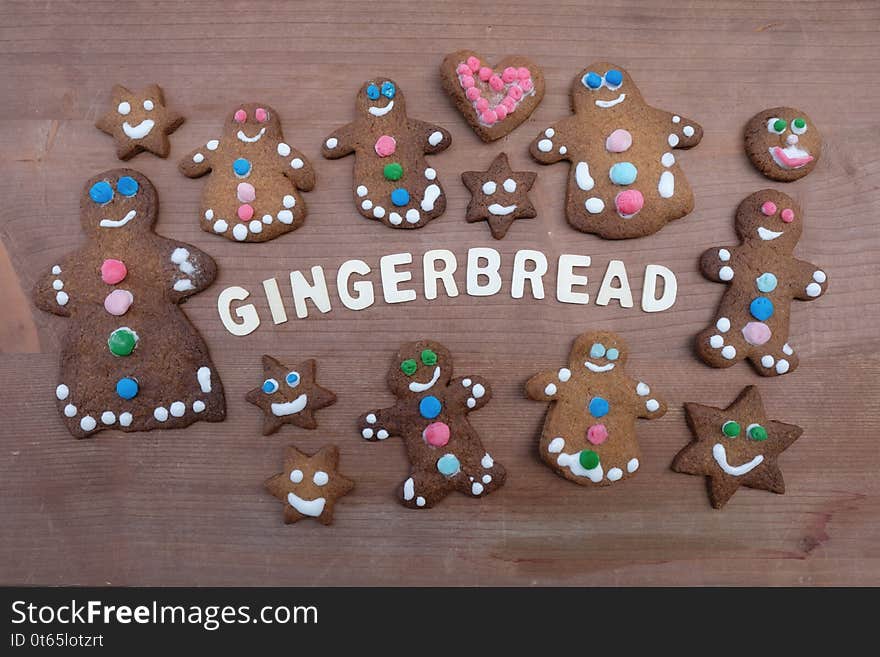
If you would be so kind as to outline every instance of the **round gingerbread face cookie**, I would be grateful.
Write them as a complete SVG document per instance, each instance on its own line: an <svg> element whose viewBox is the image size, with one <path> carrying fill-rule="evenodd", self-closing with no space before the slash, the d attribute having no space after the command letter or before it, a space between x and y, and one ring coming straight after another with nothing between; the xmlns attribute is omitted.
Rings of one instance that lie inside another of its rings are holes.
<svg viewBox="0 0 880 657"><path fill-rule="evenodd" d="M756 168L768 178L779 181L788 182L800 179L812 171L819 159L821 151L821 135L812 121L804 112L790 107L778 107L765 110L752 117L745 127L745 151Z"/></svg>

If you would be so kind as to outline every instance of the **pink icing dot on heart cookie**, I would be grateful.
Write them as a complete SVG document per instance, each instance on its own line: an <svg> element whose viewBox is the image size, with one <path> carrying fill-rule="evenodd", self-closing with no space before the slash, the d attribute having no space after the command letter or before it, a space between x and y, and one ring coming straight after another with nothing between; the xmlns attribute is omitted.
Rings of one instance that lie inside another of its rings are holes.
<svg viewBox="0 0 880 657"><path fill-rule="evenodd" d="M474 88L475 82L474 77L470 75L466 75L461 77L461 86L467 89Z"/></svg>
<svg viewBox="0 0 880 657"><path fill-rule="evenodd" d="M473 87L467 88L466 96L469 100L473 101L481 97L481 92L479 88L471 86Z"/></svg>
<svg viewBox="0 0 880 657"><path fill-rule="evenodd" d="M499 121L504 119L508 113L508 108L503 104L499 104L494 111Z"/></svg>
<svg viewBox="0 0 880 657"><path fill-rule="evenodd" d="M492 75L489 81L489 85L491 89L497 92L501 91L504 87L504 83L500 76L496 75Z"/></svg>
<svg viewBox="0 0 880 657"><path fill-rule="evenodd" d="M466 75L470 75L472 72L470 68L466 63L462 63L457 67L456 72L462 76Z"/></svg>
<svg viewBox="0 0 880 657"><path fill-rule="evenodd" d="M122 261L115 259L107 259L102 263L101 270L101 275L103 282L110 285L114 285L124 280L127 274L127 269L125 265Z"/></svg>
<svg viewBox="0 0 880 657"><path fill-rule="evenodd" d="M475 105L477 110L481 112L489 108L489 101L486 99L481 97L476 101Z"/></svg>
<svg viewBox="0 0 880 657"><path fill-rule="evenodd" d="M396 150L396 141L393 137L386 135L382 135L376 142L375 147L374 147L377 154L381 157L387 157L393 154Z"/></svg>
<svg viewBox="0 0 880 657"><path fill-rule="evenodd" d="M513 101L517 101L522 98L523 94L522 89L518 86L513 85L509 88L508 92L507 97L512 99Z"/></svg>
<svg viewBox="0 0 880 657"><path fill-rule="evenodd" d="M473 72L477 72L480 68L480 60L476 57L472 56L467 59L466 63Z"/></svg>
<svg viewBox="0 0 880 657"><path fill-rule="evenodd" d="M529 69L524 67L517 68L517 76L521 79L529 79L531 76Z"/></svg>
<svg viewBox="0 0 880 657"><path fill-rule="evenodd" d="M485 124L491 125L497 122L499 118L497 114L494 110L488 109L481 113L481 119Z"/></svg>
<svg viewBox="0 0 880 657"><path fill-rule="evenodd" d="M481 67L479 71L479 76L482 81L488 81L492 75L492 69L485 67Z"/></svg>
<svg viewBox="0 0 880 657"><path fill-rule="evenodd" d="M515 68L511 67L506 67L502 73L502 80L506 83L510 83L517 79L517 72Z"/></svg>
<svg viewBox="0 0 880 657"><path fill-rule="evenodd" d="M531 79L525 79L520 81L520 85L523 91L527 92L531 91L533 87L533 83Z"/></svg>

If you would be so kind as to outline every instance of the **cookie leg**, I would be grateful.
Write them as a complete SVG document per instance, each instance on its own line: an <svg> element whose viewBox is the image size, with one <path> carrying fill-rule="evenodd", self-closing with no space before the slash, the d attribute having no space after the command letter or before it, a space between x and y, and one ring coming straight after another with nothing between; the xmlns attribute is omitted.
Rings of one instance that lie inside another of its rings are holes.
<svg viewBox="0 0 880 657"><path fill-rule="evenodd" d="M409 508L430 508L449 494L453 487L452 482L438 472L420 471L414 471L402 484L399 490L399 494L403 505Z"/></svg>
<svg viewBox="0 0 880 657"><path fill-rule="evenodd" d="M796 369L799 363L799 359L788 342L784 343L780 346L771 342L761 347L759 352L749 357L758 372L764 376L776 376L788 373Z"/></svg>
<svg viewBox="0 0 880 657"><path fill-rule="evenodd" d="M745 358L748 351L740 331L732 327L730 319L725 316L720 316L716 321L714 326L706 329L699 334L696 339L696 349L698 354L704 362L714 367L726 368L731 366Z"/></svg>
<svg viewBox="0 0 880 657"><path fill-rule="evenodd" d="M487 495L501 486L506 476L506 471L503 466L495 461L488 451L482 458L478 466L470 467L463 467L463 476L458 478L458 487L463 493L477 497Z"/></svg>
<svg viewBox="0 0 880 657"><path fill-rule="evenodd" d="M602 481L605 471L598 455L595 451L588 449L579 450L575 449L571 451L566 450L566 441L562 436L556 436L549 443L544 458L554 468L560 471L568 470L577 477L593 483L598 483Z"/></svg>
<svg viewBox="0 0 880 657"><path fill-rule="evenodd" d="M638 458L633 457L631 458L625 458L623 467L612 467L607 470L606 479L612 483L617 481L624 477L625 474L634 474L640 465Z"/></svg>

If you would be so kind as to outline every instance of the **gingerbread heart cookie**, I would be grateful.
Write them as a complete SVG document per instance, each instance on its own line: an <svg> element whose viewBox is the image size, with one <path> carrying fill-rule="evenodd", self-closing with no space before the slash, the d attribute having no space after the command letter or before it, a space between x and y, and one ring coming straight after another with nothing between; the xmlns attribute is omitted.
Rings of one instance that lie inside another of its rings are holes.
<svg viewBox="0 0 880 657"><path fill-rule="evenodd" d="M441 77L444 88L476 134L485 142L493 141L505 136L525 121L543 99L545 87L543 72L536 64L527 58L516 55L506 57L491 67L482 56L472 50L460 50L446 56L440 67Z"/></svg>

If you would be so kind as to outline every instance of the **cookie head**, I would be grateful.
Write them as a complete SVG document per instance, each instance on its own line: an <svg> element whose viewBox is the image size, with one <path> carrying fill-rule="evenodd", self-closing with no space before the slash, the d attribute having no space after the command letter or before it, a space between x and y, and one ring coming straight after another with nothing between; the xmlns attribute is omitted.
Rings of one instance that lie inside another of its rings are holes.
<svg viewBox="0 0 880 657"><path fill-rule="evenodd" d="M737 210L735 226L737 234L743 242L756 241L791 251L802 235L802 211L795 201L785 194L772 189L767 189L752 194L742 201Z"/></svg>
<svg viewBox="0 0 880 657"><path fill-rule="evenodd" d="M426 391L444 388L449 382L452 376L453 360L449 351L438 343L425 340L403 345L396 355L388 376L388 385L392 392L399 397L423 395Z"/></svg>
<svg viewBox="0 0 880 657"><path fill-rule="evenodd" d="M642 102L641 94L627 72L621 68L613 64L605 62L595 62L580 72L573 82L571 98L576 112L604 112L616 111Z"/></svg>
<svg viewBox="0 0 880 657"><path fill-rule="evenodd" d="M575 341L569 356L569 366L572 372L586 371L593 374L601 374L611 372L618 366L622 368L627 359L628 351L626 344L619 336L610 332L601 331L582 334Z"/></svg>
<svg viewBox="0 0 880 657"><path fill-rule="evenodd" d="M81 222L86 233L91 235L109 233L115 234L131 231L148 231L155 221L158 203L156 190L148 178L139 172L131 169L114 169L94 176L85 184L81 198Z"/></svg>
<svg viewBox="0 0 880 657"><path fill-rule="evenodd" d="M259 103L250 103L237 106L228 116L224 126L224 135L228 140L235 139L241 144L256 144L263 140L270 141L278 141L282 139L281 127L277 112L268 105Z"/></svg>
<svg viewBox="0 0 880 657"><path fill-rule="evenodd" d="M804 177L816 166L821 150L821 136L810 118L800 110L786 107L778 107L762 111L754 116L747 124L745 132L745 143L747 155L758 170L771 179L783 181L792 181Z"/></svg>
<svg viewBox="0 0 880 657"><path fill-rule="evenodd" d="M386 78L378 77L364 83L358 92L356 100L356 106L359 117L362 113L371 118L391 117L405 113L405 102L403 94L394 81Z"/></svg>

